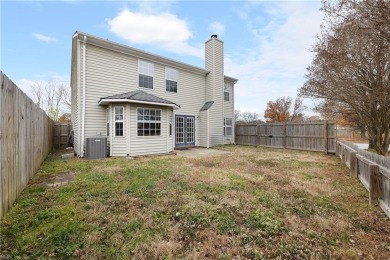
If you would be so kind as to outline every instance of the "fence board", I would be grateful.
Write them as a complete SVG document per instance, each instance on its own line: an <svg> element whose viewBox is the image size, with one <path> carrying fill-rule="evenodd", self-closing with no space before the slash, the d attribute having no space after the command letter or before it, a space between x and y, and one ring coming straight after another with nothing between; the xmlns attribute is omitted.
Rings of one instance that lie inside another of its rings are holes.
<svg viewBox="0 0 390 260"><path fill-rule="evenodd" d="M72 126L70 122L56 122L54 123L53 138L53 147L59 149L63 149L67 147L68 147L68 140L72 130Z"/></svg>
<svg viewBox="0 0 390 260"><path fill-rule="evenodd" d="M390 218L390 158L369 152L358 148L357 145L341 140L337 140L337 151L336 155L340 157L346 165L351 165L351 170L355 171L351 176L357 176L364 186L369 192L369 204L376 204L379 200L379 205L386 215ZM354 169L352 166L354 163Z"/></svg>
<svg viewBox="0 0 390 260"><path fill-rule="evenodd" d="M7 212L26 186L28 182L52 148L53 130L53 121L48 118L45 113L39 108L4 74L0 71L1 84L0 103L0 109L1 113L0 122L0 167L1 171L0 176L0 218Z"/></svg>
<svg viewBox="0 0 390 260"><path fill-rule="evenodd" d="M252 145L256 145L268 147L283 148L304 150L313 151L324 151L328 153L336 153L336 146L335 142L336 138L335 123L332 121L319 121L315 122L310 122L294 123L290 122L286 123L271 123L255 125L236 125L236 144Z"/></svg>

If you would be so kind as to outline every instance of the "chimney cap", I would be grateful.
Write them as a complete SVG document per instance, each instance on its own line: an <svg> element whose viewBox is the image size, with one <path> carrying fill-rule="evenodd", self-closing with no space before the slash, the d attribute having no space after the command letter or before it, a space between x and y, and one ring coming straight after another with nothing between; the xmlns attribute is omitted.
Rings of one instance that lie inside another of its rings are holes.
<svg viewBox="0 0 390 260"><path fill-rule="evenodd" d="M215 34L211 35L211 38L217 38L219 37Z"/></svg>

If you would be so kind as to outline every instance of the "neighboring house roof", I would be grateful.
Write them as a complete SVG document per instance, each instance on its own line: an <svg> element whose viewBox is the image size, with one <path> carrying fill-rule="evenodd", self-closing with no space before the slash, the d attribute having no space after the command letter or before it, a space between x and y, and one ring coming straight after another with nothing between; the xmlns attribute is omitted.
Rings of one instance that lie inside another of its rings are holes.
<svg viewBox="0 0 390 260"><path fill-rule="evenodd" d="M137 91L126 92L128 93L119 94L102 98L99 100L98 104L101 105L106 105L110 103L124 103L122 102L134 103L147 104L152 105L167 106L175 108L180 108L180 105L177 104L168 100L161 98L152 94L150 94L140 90L135 90Z"/></svg>
<svg viewBox="0 0 390 260"><path fill-rule="evenodd" d="M208 108L212 108L211 107L214 103L214 101L208 101L210 102L205 102L205 103L200 110L200 111L204 111L210 109Z"/></svg>
<svg viewBox="0 0 390 260"><path fill-rule="evenodd" d="M163 64L174 68L178 68L196 73L205 75L209 73L209 71L202 68L171 59L140 50L121 44L91 35L78 31L76 31L73 36L73 38L76 37L80 40L84 41L86 38L86 43L97 46L112 50L130 55L142 59L151 61L157 63ZM224 76L225 79L229 81L236 82L239 80L228 76Z"/></svg>

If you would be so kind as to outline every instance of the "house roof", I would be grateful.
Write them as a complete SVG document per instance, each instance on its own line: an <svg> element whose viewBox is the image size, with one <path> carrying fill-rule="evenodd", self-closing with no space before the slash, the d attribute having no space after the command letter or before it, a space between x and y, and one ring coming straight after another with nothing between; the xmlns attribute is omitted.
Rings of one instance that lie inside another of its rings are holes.
<svg viewBox="0 0 390 260"><path fill-rule="evenodd" d="M206 70L202 68L171 59L167 58L147 52L134 48L98 37L85 33L78 31L76 31L73 36L80 40L85 41L89 44L101 47L119 52L139 58L150 61L155 63L159 63L174 68L180 68L180 69L204 75L207 75L210 71ZM228 76L224 76L226 80L234 82L239 81L236 79Z"/></svg>
<svg viewBox="0 0 390 260"><path fill-rule="evenodd" d="M205 111L209 109L210 107L211 109L211 107L214 103L214 101L208 101L210 102L205 102L205 103L200 110L201 111Z"/></svg>
<svg viewBox="0 0 390 260"><path fill-rule="evenodd" d="M102 98L98 101L99 105L106 105L110 103L125 103L123 102L134 103L147 104L152 105L167 106L175 108L176 109L181 107L177 104L168 100L164 99L154 95L140 90L135 90L137 91L133 91L121 94L114 95Z"/></svg>

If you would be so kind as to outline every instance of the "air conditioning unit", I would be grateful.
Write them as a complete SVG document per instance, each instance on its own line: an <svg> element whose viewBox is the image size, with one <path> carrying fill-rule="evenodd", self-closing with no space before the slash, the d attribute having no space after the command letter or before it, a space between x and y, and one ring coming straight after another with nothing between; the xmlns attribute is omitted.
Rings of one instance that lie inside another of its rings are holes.
<svg viewBox="0 0 390 260"><path fill-rule="evenodd" d="M86 138L86 151L85 155L86 159L93 159L106 158L107 156L107 138L105 137L89 137L91 138Z"/></svg>

